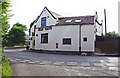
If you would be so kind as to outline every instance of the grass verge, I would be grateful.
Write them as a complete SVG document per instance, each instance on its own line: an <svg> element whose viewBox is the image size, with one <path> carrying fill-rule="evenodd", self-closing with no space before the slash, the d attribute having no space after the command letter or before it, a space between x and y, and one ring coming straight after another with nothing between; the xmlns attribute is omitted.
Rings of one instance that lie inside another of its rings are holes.
<svg viewBox="0 0 120 78"><path fill-rule="evenodd" d="M6 58L3 54L2 61L2 76L12 76L12 69L10 65L10 63L7 58L7 56Z"/></svg>
<svg viewBox="0 0 120 78"><path fill-rule="evenodd" d="M1 58L0 63L0 77L7 76L12 76L12 69L10 63L7 58L4 54L3 52L4 51L0 52L0 60Z"/></svg>

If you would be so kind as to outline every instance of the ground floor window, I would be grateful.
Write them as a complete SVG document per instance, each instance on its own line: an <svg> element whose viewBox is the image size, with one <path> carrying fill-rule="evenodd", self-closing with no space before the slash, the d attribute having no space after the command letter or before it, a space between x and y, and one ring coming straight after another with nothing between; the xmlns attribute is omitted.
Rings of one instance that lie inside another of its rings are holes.
<svg viewBox="0 0 120 78"><path fill-rule="evenodd" d="M63 45L71 45L71 38L63 38Z"/></svg>
<svg viewBox="0 0 120 78"><path fill-rule="evenodd" d="M48 43L48 33L43 33L45 34L41 34L41 43Z"/></svg>

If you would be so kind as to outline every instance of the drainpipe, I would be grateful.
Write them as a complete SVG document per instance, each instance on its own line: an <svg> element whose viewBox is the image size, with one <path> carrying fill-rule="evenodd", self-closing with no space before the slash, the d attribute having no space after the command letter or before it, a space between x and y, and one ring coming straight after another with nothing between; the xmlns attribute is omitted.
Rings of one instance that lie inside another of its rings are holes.
<svg viewBox="0 0 120 78"><path fill-rule="evenodd" d="M79 27L79 51L81 54L81 24Z"/></svg>
<svg viewBox="0 0 120 78"><path fill-rule="evenodd" d="M105 37L107 33L107 31L106 20L106 9L104 9L104 13L105 25Z"/></svg>
<svg viewBox="0 0 120 78"><path fill-rule="evenodd" d="M101 27L102 37L103 35L103 20L101 20Z"/></svg>

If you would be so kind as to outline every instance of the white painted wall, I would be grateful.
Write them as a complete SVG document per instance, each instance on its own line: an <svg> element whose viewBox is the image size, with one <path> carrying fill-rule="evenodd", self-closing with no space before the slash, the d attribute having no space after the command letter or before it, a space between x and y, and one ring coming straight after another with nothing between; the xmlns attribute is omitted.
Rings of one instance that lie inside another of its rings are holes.
<svg viewBox="0 0 120 78"><path fill-rule="evenodd" d="M31 39L31 36L32 38L32 40L30 40L30 48L34 49L32 48L34 48L33 45L33 40L35 40L35 36L34 38L32 35L32 32L34 32L34 25L35 27L36 23L34 23L30 30L30 34L29 38Z"/></svg>
<svg viewBox="0 0 120 78"><path fill-rule="evenodd" d="M94 29L94 25L82 25L81 28L81 51L89 51L87 52L92 51L93 53L95 46L95 38ZM85 37L87 37L87 42L84 42L83 39Z"/></svg>
<svg viewBox="0 0 120 78"><path fill-rule="evenodd" d="M39 34L38 37L36 37L35 49L41 50L39 49L48 50L53 50L68 51L79 51L79 26L78 25L74 26L70 25L72 26L55 26L51 29L53 30L36 31L37 34ZM48 44L41 44L41 34L44 33L48 33ZM63 38L71 38L71 45L62 45L63 42L62 41ZM58 49L56 49L56 43L58 43Z"/></svg>
<svg viewBox="0 0 120 78"><path fill-rule="evenodd" d="M101 36L102 34L102 30L103 32L102 26L100 26L100 25L96 23L95 26L96 24L96 30L97 28L96 35Z"/></svg>
<svg viewBox="0 0 120 78"><path fill-rule="evenodd" d="M57 19L54 19L50 13L45 9L47 8L45 8L42 13L40 17L39 18L38 22L37 23L37 27L41 27L41 19L42 17L46 17L46 26L56 25L57 21Z"/></svg>
<svg viewBox="0 0 120 78"><path fill-rule="evenodd" d="M34 23L32 27L31 28L31 32L29 33L31 33L30 37L32 37L32 41L31 39L30 42L30 48L31 48L35 47L33 45L34 36L33 38L32 36L32 32L34 32L34 28L35 24L37 29L37 27L41 27L41 19L42 17L46 17L46 25L48 26L55 25L57 23L57 19L54 19L50 13L49 14L48 9L47 11L45 7L42 13L37 22L38 23ZM36 32L35 31L35 33L36 33Z"/></svg>
<svg viewBox="0 0 120 78"><path fill-rule="evenodd" d="M32 37L32 32L34 32L34 26L37 24L35 23L34 23L30 30L30 35L31 33L30 37Z"/></svg>

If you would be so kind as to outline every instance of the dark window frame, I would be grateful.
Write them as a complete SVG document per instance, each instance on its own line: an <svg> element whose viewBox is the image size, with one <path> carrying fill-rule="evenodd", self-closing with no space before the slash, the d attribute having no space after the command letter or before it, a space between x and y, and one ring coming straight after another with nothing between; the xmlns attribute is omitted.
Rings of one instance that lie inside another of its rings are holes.
<svg viewBox="0 0 120 78"><path fill-rule="evenodd" d="M42 17L41 20L41 26L44 26L42 27L46 26L46 17Z"/></svg>
<svg viewBox="0 0 120 78"><path fill-rule="evenodd" d="M85 42L89 41L88 40L87 37L84 37L83 40Z"/></svg>
<svg viewBox="0 0 120 78"><path fill-rule="evenodd" d="M71 43L72 39L70 38L63 38L62 41L63 39L62 44L65 45L71 45Z"/></svg>
<svg viewBox="0 0 120 78"><path fill-rule="evenodd" d="M41 43L44 44L44 43L48 43L48 33L44 33L42 34L41 35Z"/></svg>

